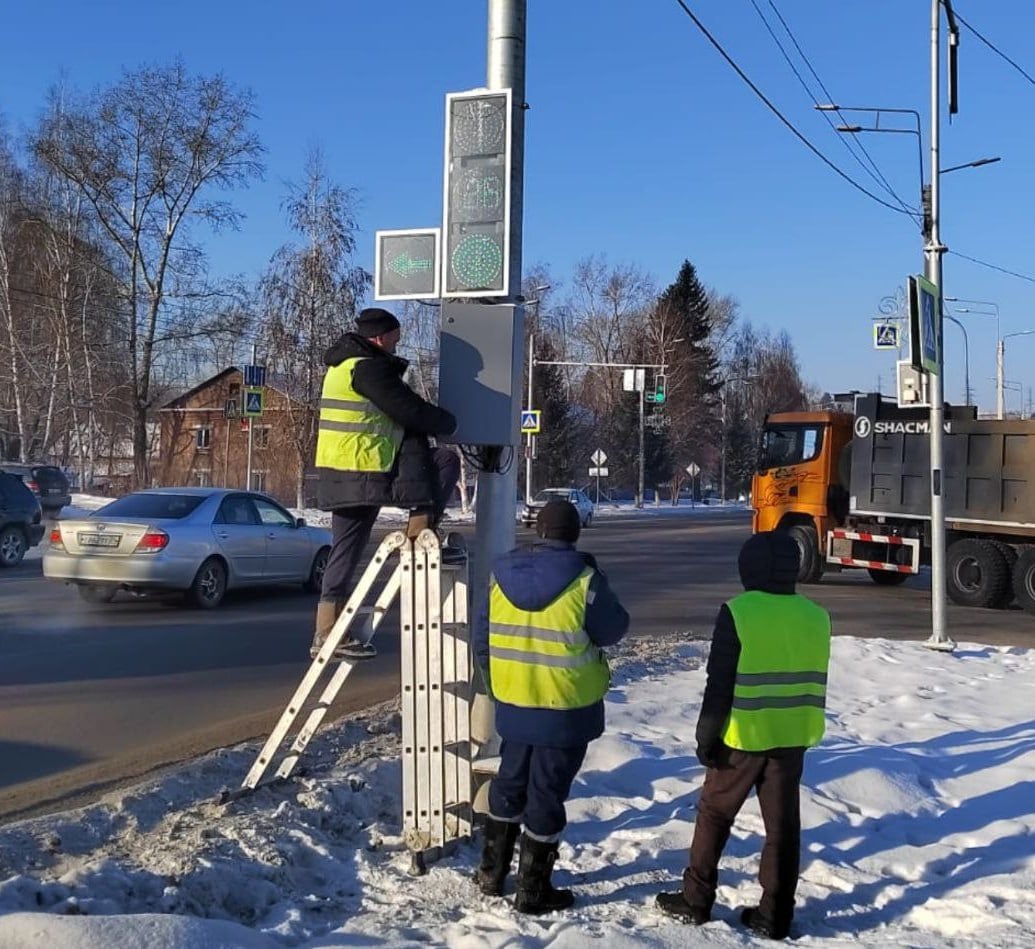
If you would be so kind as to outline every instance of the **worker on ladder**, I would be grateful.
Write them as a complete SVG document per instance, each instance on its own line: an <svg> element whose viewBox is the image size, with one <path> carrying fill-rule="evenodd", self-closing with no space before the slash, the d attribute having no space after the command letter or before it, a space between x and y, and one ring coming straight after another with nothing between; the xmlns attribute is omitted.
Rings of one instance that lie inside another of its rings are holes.
<svg viewBox="0 0 1035 949"><path fill-rule="evenodd" d="M412 509L406 535L414 539L423 528L435 528L456 486L460 471L459 457L450 447L431 448L429 437L452 434L458 425L453 414L421 398L403 379L409 362L395 354L402 333L396 316L379 307L361 311L354 332L347 332L323 355L327 371L323 382L316 453L318 507L332 513L332 546L323 578L321 598L318 604L312 653L315 658L349 597L351 582L382 505L395 505ZM372 645L349 638L341 643L336 654L345 659L366 659L377 655Z"/></svg>
<svg viewBox="0 0 1035 949"><path fill-rule="evenodd" d="M550 877L566 821L565 802L590 743L604 730L604 697L610 685L610 672L601 647L615 644L627 633L629 618L592 556L574 548L580 533L580 515L569 501L548 502L538 514L536 529L542 544L513 550L494 561L489 597L473 633L473 647L496 708L496 727L502 740L500 769L490 783L484 847L477 880L482 893L500 896L523 825L515 908L522 913L540 914L569 907L573 902L572 892L553 888Z"/></svg>

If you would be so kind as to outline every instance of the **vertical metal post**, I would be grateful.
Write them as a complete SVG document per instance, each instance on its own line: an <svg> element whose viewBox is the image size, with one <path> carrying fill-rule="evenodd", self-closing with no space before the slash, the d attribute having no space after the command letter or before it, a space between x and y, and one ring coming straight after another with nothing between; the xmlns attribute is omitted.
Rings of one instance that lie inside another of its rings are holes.
<svg viewBox="0 0 1035 949"><path fill-rule="evenodd" d="M526 436L525 493L525 500L526 504L530 502L532 497L532 470L533 436L530 431ZM534 333L529 333L528 366L527 398L526 409L533 410L533 377L534 355Z"/></svg>
<svg viewBox="0 0 1035 949"><path fill-rule="evenodd" d="M1005 416L1004 371L1005 352L1004 354L1004 341L1001 337L997 339L996 356L997 403L997 418L1001 421Z"/></svg>
<svg viewBox="0 0 1035 949"><path fill-rule="evenodd" d="M643 388L639 384L641 371L645 377L645 370L636 369L635 374L636 390L639 403L639 465L638 488L636 503L636 508L643 508L644 504L645 456L644 438L645 420L645 381Z"/></svg>
<svg viewBox="0 0 1035 949"><path fill-rule="evenodd" d="M720 462L720 496L721 502L724 506L726 499L726 409L727 405L726 384L724 382L721 392L721 439Z"/></svg>
<svg viewBox="0 0 1035 949"><path fill-rule="evenodd" d="M520 299L522 283L523 179L525 92L525 40L526 0L488 0L487 65L487 89L512 89L512 147L510 234L509 283L511 300ZM488 596L488 574L492 559L514 546L517 485L517 466L512 464L506 473L479 474L478 497L476 520L476 556L474 560L473 596L476 603Z"/></svg>
<svg viewBox="0 0 1035 949"><path fill-rule="evenodd" d="M946 634L946 529L944 511L944 480L943 473L944 420L943 383L944 361L942 304L942 255L945 249L940 242L940 84L940 24L941 0L931 0L931 125L930 146L931 226L929 240L925 247L925 276L937 287L938 297L935 316L937 363L936 372L929 377L930 395L931 540L932 594L932 634L926 645L931 648L946 651L954 650L955 644Z"/></svg>
<svg viewBox="0 0 1035 949"><path fill-rule="evenodd" d="M247 455L246 480L245 490L252 490L252 470L254 417L248 415L248 432ZM257 357L257 347L253 343L251 355L251 365L256 365ZM242 386L242 408L246 406L247 400L246 387Z"/></svg>

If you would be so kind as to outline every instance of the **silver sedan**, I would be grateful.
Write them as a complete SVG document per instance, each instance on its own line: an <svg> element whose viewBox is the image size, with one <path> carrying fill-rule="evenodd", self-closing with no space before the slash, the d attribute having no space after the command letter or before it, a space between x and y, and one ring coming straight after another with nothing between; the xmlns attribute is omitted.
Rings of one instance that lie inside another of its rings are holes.
<svg viewBox="0 0 1035 949"><path fill-rule="evenodd" d="M44 576L76 584L82 597L91 602L109 602L121 588L137 593L183 591L191 604L204 609L218 606L227 590L246 586L299 582L310 592L319 592L331 542L329 530L308 526L272 499L258 493L229 489L199 488L162 488L129 494L80 519L59 520L50 534L50 545L43 558Z"/></svg>

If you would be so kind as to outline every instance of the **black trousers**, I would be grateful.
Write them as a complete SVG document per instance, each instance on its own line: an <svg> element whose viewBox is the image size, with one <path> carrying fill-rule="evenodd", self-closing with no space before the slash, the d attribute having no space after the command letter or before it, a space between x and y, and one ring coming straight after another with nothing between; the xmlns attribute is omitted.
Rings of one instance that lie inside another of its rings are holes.
<svg viewBox="0 0 1035 949"><path fill-rule="evenodd" d="M489 809L492 817L507 822L521 822L529 836L546 841L558 840L566 824L565 804L573 781L586 756L587 744L570 747L554 747L524 744L503 740L501 744L501 764L498 772L491 782L489 792Z"/></svg>
<svg viewBox="0 0 1035 949"><path fill-rule="evenodd" d="M321 599L329 601L346 601L352 590L352 581L380 510L380 505L342 507L332 512L332 544L322 583ZM460 472L459 459L451 448L439 447L433 451L432 456L437 474L433 518L437 523L456 488Z"/></svg>
<svg viewBox="0 0 1035 949"><path fill-rule="evenodd" d="M804 755L804 748L782 749L769 753L748 753L726 748L722 753L719 766L708 770L699 802L688 866L683 875L683 894L689 904L710 909L714 902L718 876L718 864L735 818L753 788L757 792L766 835L760 864L759 877L763 892L760 908L764 915L778 925L789 924L792 918L800 863L800 784Z"/></svg>

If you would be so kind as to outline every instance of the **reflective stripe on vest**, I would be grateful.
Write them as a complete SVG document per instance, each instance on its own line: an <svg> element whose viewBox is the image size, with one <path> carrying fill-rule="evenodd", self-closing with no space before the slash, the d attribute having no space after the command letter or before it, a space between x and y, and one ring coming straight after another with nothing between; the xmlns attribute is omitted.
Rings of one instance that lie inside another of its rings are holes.
<svg viewBox="0 0 1035 949"><path fill-rule="evenodd" d="M747 751L762 751L784 747L808 747L819 743L824 733L826 688L830 649L830 618L826 611L805 597L749 591L729 601L727 605L733 617L741 649L737 669L732 707L722 739L730 747Z"/></svg>
<svg viewBox="0 0 1035 949"><path fill-rule="evenodd" d="M519 609L506 597L496 580L491 580L489 610L490 677L494 696L500 701L526 708L574 709L592 705L604 697L610 684L610 674L605 655L590 639L584 628L588 589L595 571L587 567L559 596L542 610L530 611Z"/></svg>
<svg viewBox="0 0 1035 949"><path fill-rule="evenodd" d="M354 472L389 472L393 467L403 433L402 428L353 388L353 372L363 357L355 357L329 368L323 382L316 453L316 466Z"/></svg>

